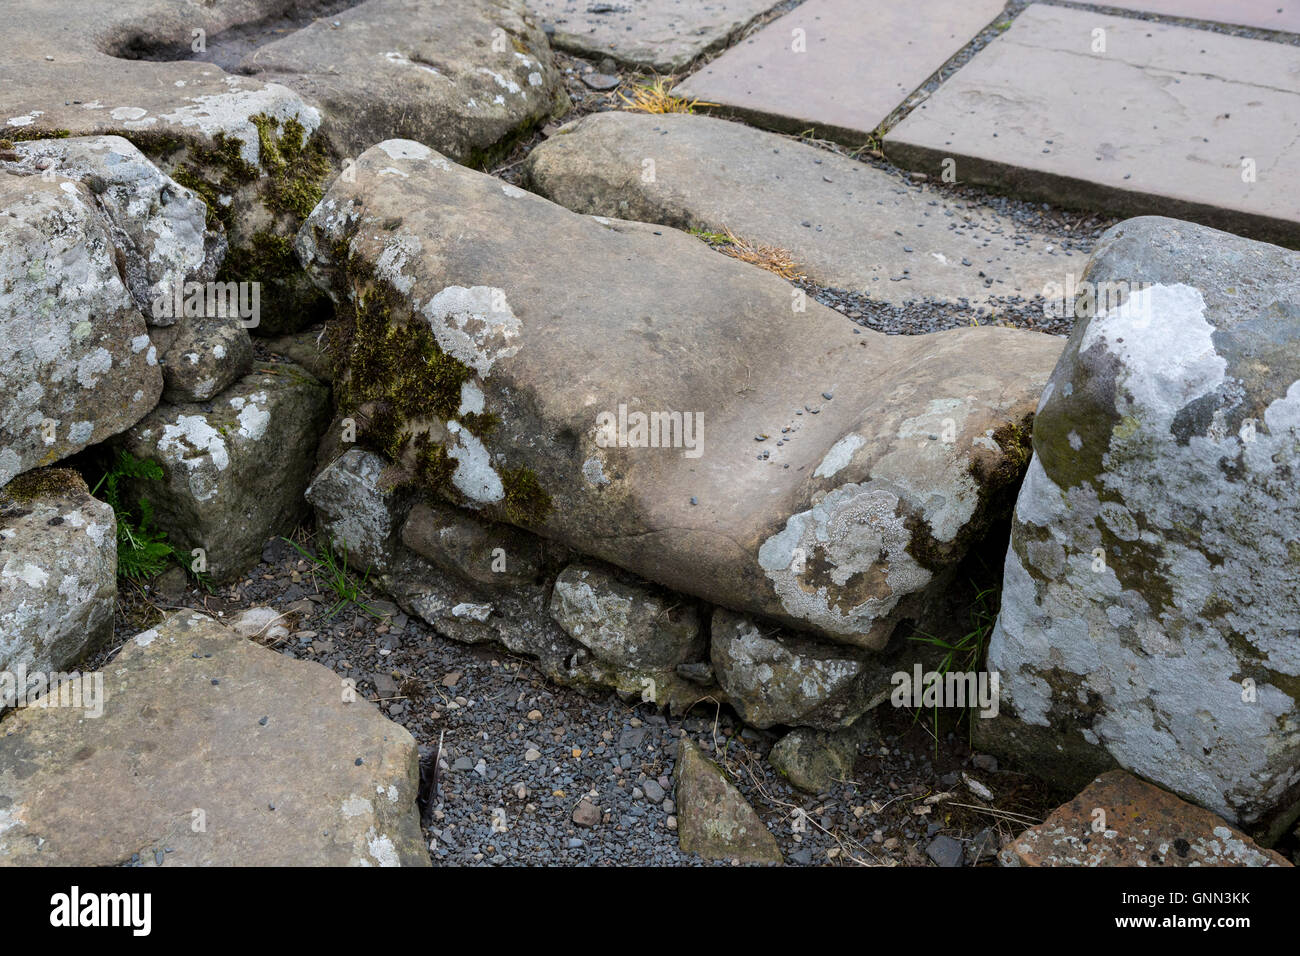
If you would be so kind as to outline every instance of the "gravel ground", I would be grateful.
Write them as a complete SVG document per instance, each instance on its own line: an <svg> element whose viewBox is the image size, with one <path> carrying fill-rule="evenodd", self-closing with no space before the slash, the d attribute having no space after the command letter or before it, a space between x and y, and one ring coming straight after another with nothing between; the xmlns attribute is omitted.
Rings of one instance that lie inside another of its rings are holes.
<svg viewBox="0 0 1300 956"><path fill-rule="evenodd" d="M246 608L265 604L281 611L291 634L267 645L291 657L315 661L357 681L359 690L410 731L426 754L444 733L440 803L428 835L435 861L455 865L705 865L678 848L672 778L678 738L687 733L722 764L777 838L788 863L795 865L935 865L927 850L958 852L970 866L977 841L991 851L1020 828L1005 813L1037 822L1061 800L1031 778L993 769L987 757L976 758L966 745L965 730L941 731L938 753L926 722L885 705L872 715L877 730L861 748L853 780L816 796L793 790L764 759L780 734L743 728L730 710L705 700L684 718L667 716L644 704L628 705L613 694L555 686L525 660L500 649L456 644L373 593L364 599L377 618L351 605L330 617L335 595L316 589L307 560L279 538L266 545L263 562L240 583L208 593L185 582L178 569L148 586L124 585L119 606L116 644L88 666L101 667L129 637L156 621L161 611L190 606L227 621ZM601 809L601 821L592 827L574 823L574 809L585 799ZM965 771L994 792L991 804L978 799L961 777ZM305 530L297 536L310 552L314 546ZM927 805L926 797L952 794Z"/></svg>

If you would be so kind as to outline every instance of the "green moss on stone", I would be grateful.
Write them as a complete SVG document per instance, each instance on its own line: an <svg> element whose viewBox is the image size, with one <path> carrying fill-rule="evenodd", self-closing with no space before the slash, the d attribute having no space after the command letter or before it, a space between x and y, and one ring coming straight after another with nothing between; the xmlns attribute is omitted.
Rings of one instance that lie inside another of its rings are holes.
<svg viewBox="0 0 1300 956"><path fill-rule="evenodd" d="M0 490L0 498L7 498L16 503L25 504L39 498L64 497L89 493L86 485L79 473L71 469L61 468L46 468L26 472L15 477Z"/></svg>
<svg viewBox="0 0 1300 956"><path fill-rule="evenodd" d="M71 134L69 129L55 128L28 127L28 128L20 128L9 131L8 136L14 142L20 142L47 139L67 139Z"/></svg>
<svg viewBox="0 0 1300 956"><path fill-rule="evenodd" d="M259 133L259 163L267 175L266 205L275 211L293 216L299 225L318 204L324 193L324 184L330 170L329 160L320 140L309 140L304 127L294 118L284 121L282 130L278 121L262 113L250 118Z"/></svg>
<svg viewBox="0 0 1300 956"><path fill-rule="evenodd" d="M552 510L552 498L542 487L534 471L526 468L507 469L501 476L502 483L505 490L504 509L507 518L513 523L522 525L540 523L545 520Z"/></svg>

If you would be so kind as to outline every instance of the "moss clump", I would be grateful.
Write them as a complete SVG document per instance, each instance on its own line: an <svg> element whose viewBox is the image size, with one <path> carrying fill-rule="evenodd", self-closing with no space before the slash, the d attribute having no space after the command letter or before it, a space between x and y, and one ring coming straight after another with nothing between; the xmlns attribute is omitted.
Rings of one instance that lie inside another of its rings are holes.
<svg viewBox="0 0 1300 956"><path fill-rule="evenodd" d="M468 413L461 415L459 419L462 425L475 436L481 439L489 437L500 425L500 419L496 414L489 412L483 413Z"/></svg>
<svg viewBox="0 0 1300 956"><path fill-rule="evenodd" d="M47 139L67 139L71 134L69 129L54 129L34 127L32 128L20 128L9 133L10 139L15 142L20 142Z"/></svg>
<svg viewBox="0 0 1300 956"><path fill-rule="evenodd" d="M372 282L365 287L353 285L354 297L339 319L339 337L333 342L341 406L354 408L366 402L377 402L392 414L399 427L410 419L433 414L445 420L455 419L460 400L461 385L471 377L470 368L440 350L428 325L395 320L394 309L399 306L400 296L385 283Z"/></svg>
<svg viewBox="0 0 1300 956"><path fill-rule="evenodd" d="M424 488L442 490L445 494L451 487L451 482L455 469L455 464L441 444L430 441L426 435L420 435L416 441L417 447L415 457L415 483Z"/></svg>
<svg viewBox="0 0 1300 956"><path fill-rule="evenodd" d="M278 122L262 113L251 118L259 136L259 163L268 176L265 201L269 209L295 217L298 224L307 217L323 197L325 180L330 170L329 160L319 140L309 141L304 127L295 118L284 121L282 131Z"/></svg>
<svg viewBox="0 0 1300 956"><path fill-rule="evenodd" d="M992 466L979 458L972 461L969 470L971 476L986 494L991 495L1020 481L1026 471L1033 450L1032 446L1033 416L1029 415L1020 422L1008 422L993 432L992 438L1002 450L1001 458Z"/></svg>
<svg viewBox="0 0 1300 956"><path fill-rule="evenodd" d="M505 490L504 509L506 516L512 523L519 524L539 523L545 520L552 510L552 498L542 487L536 475L532 470L523 467L507 470L500 476Z"/></svg>
<svg viewBox="0 0 1300 956"><path fill-rule="evenodd" d="M7 498L15 503L26 504L38 498L75 496L88 494L88 489L80 474L71 469L61 468L46 468L23 473L14 478L0 490L0 498Z"/></svg>

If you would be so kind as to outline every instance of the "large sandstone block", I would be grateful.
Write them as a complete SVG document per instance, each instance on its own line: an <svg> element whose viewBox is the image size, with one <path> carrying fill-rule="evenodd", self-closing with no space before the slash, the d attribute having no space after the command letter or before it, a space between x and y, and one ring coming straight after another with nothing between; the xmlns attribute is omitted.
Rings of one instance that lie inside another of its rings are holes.
<svg viewBox="0 0 1300 956"><path fill-rule="evenodd" d="M990 642L989 666L1001 672L1002 701L1020 720L999 734L1002 749L1019 753L1031 767L1066 751L1081 769L1109 759L1242 825L1284 820L1300 794L1300 518L1295 499L1295 475L1300 467L1300 254L1175 220L1145 218L1119 223L1102 238L1085 275L1112 304L1080 319L1042 398L1033 431L1034 454L1016 506L999 620Z"/></svg>
<svg viewBox="0 0 1300 956"><path fill-rule="evenodd" d="M299 235L298 252L337 299L336 347L350 372L335 384L343 413L355 416L365 439L416 482L461 505L529 529L680 591L863 647L881 648L903 616L917 612L1000 511L998 490L1015 481L1026 457L1024 426L1062 344L1051 337L1006 329L974 328L908 338L865 333L772 275L714 252L676 229L581 216L496 179L459 167L418 143L390 140L362 154L353 181L337 181Z"/></svg>
<svg viewBox="0 0 1300 956"><path fill-rule="evenodd" d="M116 590L116 521L111 507L91 497L81 477L68 469L28 471L0 490L0 672L57 672L111 638Z"/></svg>
<svg viewBox="0 0 1300 956"><path fill-rule="evenodd" d="M803 272L820 284L863 293L894 304L933 299L982 306L999 297L1035 298L1050 283L1062 284L1082 271L1085 258L1059 250L1057 240L1003 220L993 206L951 201L940 192L907 183L873 166L738 123L695 114L652 114L608 112L590 114L565 126L531 152L524 167L535 190L577 212L667 224L681 229L730 230L737 236L787 250Z"/></svg>
<svg viewBox="0 0 1300 956"><path fill-rule="evenodd" d="M22 0L9 9L0 49L0 138L16 140L115 134L131 141L169 174L204 197L211 227L226 230L230 253L223 267L232 281L262 282L265 327L269 332L309 317L311 306L286 240L320 194L331 161L322 139L315 135L323 120L319 109L283 85L228 74L211 63L190 59L197 38L215 43L224 30L278 16L296 6L291 0L228 0L200 5L176 0L124 0L107 5L93 0Z"/></svg>
<svg viewBox="0 0 1300 956"><path fill-rule="evenodd" d="M517 0L370 0L328 18L315 19L316 6L291 0L123 0L109 4L91 0L19 0L0 34L0 141L113 133L131 140L175 178L203 195L212 226L224 226L231 251L223 267L223 280L262 283L260 331L273 335L293 331L318 317L322 301L313 286L304 283L288 239L320 197L328 177L346 168L346 157L381 139L400 134L427 141L466 161L481 162L569 103L544 36ZM242 61L230 51L254 48ZM300 28L284 35L285 22Z"/></svg>
<svg viewBox="0 0 1300 956"><path fill-rule="evenodd" d="M0 737L0 864L14 866L116 866L138 857L146 865L227 866L428 866L416 812L417 750L414 739L322 665L292 660L235 635L209 618L187 610L132 638L102 672L101 714L52 696L6 717Z"/></svg>
<svg viewBox="0 0 1300 956"><path fill-rule="evenodd" d="M289 364L256 363L253 371L208 403L160 405L127 433L123 446L137 458L157 460L165 473L161 482L133 482L127 492L128 501L145 496L154 508L157 524L186 561L194 548L205 551L207 569L215 581L231 580L257 563L268 536L291 532L307 513L303 493L309 482L317 441L327 416L328 390L300 368Z"/></svg>

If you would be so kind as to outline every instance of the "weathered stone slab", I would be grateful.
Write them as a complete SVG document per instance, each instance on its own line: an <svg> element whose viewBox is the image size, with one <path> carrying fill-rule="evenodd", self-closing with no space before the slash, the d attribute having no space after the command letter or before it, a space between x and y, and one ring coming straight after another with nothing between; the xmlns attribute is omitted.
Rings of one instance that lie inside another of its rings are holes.
<svg viewBox="0 0 1300 956"><path fill-rule="evenodd" d="M1003 866L1097 866L1224 867L1293 866L1276 852L1258 847L1250 838L1215 815L1121 770L1101 775L1071 801L1055 810L1044 822L1023 832L1002 850L998 857Z"/></svg>
<svg viewBox="0 0 1300 956"><path fill-rule="evenodd" d="M1234 0L1230 4L1218 0L1108 0L1105 6L1175 17L1294 33L1300 33L1300 6L1290 2L1281 4L1276 0Z"/></svg>
<svg viewBox="0 0 1300 956"><path fill-rule="evenodd" d="M328 390L295 365L255 363L253 371L208 403L158 406L126 434L124 447L137 458L158 460L164 471L163 481L132 484L129 501L143 495L151 501L158 525L184 557L198 547L205 552L208 571L216 582L231 580L258 562L267 537L290 532L307 513L303 493L308 484L318 439L327 415Z"/></svg>
<svg viewBox="0 0 1300 956"><path fill-rule="evenodd" d="M0 384L0 487L21 472L52 463L128 428L155 405L164 385L145 322L123 280L111 224L100 211L87 187L68 179L47 181L38 176L0 174Z"/></svg>
<svg viewBox="0 0 1300 956"><path fill-rule="evenodd" d="M283 83L319 106L327 119L325 131L338 154L352 157L380 140L401 136L423 142L460 161L471 163L551 115L566 112L569 103L545 36L518 0L369 0L351 9L313 23L242 58L239 70L264 80Z"/></svg>
<svg viewBox="0 0 1300 956"><path fill-rule="evenodd" d="M989 667L1001 673L1002 716L1015 714L1026 733L1000 736L1001 750L1038 769L1064 752L1080 767L1100 755L1253 830L1285 824L1300 795L1300 595L1300 514L1295 506L1295 477L1300 465L1300 254L1182 222L1152 217L1123 222L1102 236L1086 275L1110 304L1082 309L1069 343L1043 395L1033 429L1034 454L1015 508L999 618L990 641ZM987 731L976 721L977 740Z"/></svg>
<svg viewBox="0 0 1300 956"><path fill-rule="evenodd" d="M910 185L872 166L740 124L696 114L657 115L607 112L592 114L566 126L532 151L525 165L533 189L574 211L717 232L725 228L742 238L786 249L813 281L897 304L926 299L983 303L991 296L1038 296L1049 283L1062 284L1082 271L1084 260L1053 248L1053 239L1029 232L974 203L953 203L927 187ZM653 160L653 182L645 177L646 159Z"/></svg>
<svg viewBox="0 0 1300 956"><path fill-rule="evenodd" d="M886 136L885 151L898 165L938 175L946 158L955 160L958 181L991 186L1025 196L1126 215L1161 214L1272 241L1300 242L1300 154L1291 146L1300 132L1300 50L1292 46L1036 3L1023 11L1009 30L986 47ZM1093 50L1103 40L1106 53Z"/></svg>
<svg viewBox="0 0 1300 956"><path fill-rule="evenodd" d="M49 469L24 473L0 490L0 672L13 672L21 666L29 673L58 671L111 637L116 590L116 519L110 506L91 497L82 479L70 469ZM7 705L0 693L0 712ZM28 687L10 689L19 694Z"/></svg>
<svg viewBox="0 0 1300 956"><path fill-rule="evenodd" d="M780 864L783 858L775 839L754 810L718 767L702 755L694 743L687 736L679 739L674 772L675 795L677 807L679 845L684 852L695 853L707 860L738 860L743 863Z"/></svg>
<svg viewBox="0 0 1300 956"><path fill-rule="evenodd" d="M676 73L702 54L721 47L757 17L775 5L776 0L639 0L635 3L592 3L587 0L527 0L529 6L541 19L556 48L595 58L611 57L622 64L663 73Z"/></svg>
<svg viewBox="0 0 1300 956"><path fill-rule="evenodd" d="M510 521L680 591L869 648L883 647L899 618L951 569L991 519L995 488L1015 479L1024 460L1023 426L1061 345L1051 337L1008 329L972 328L915 337L860 334L836 312L800 299L777 277L721 255L677 230L578 215L501 181L454 165L418 143L391 140L362 154L354 182L337 181L299 235L299 252L339 299L337 334L351 372L335 385L346 414L355 413L363 437L426 487L496 520ZM631 412L659 412L658 424L678 422L655 440L626 427Z"/></svg>
<svg viewBox="0 0 1300 956"><path fill-rule="evenodd" d="M1001 0L915 0L904 5L885 0L807 0L692 74L674 89L677 94L710 102L762 125L793 132L814 129L817 136L862 146L886 117L1003 10Z"/></svg>
<svg viewBox="0 0 1300 956"><path fill-rule="evenodd" d="M96 717L81 707L36 705L7 716L0 733L0 865L115 866L137 857L146 865L229 866L428 866L416 813L417 751L413 738L319 664L292 660L233 634L209 618L187 610L134 637L102 672L102 714Z"/></svg>

